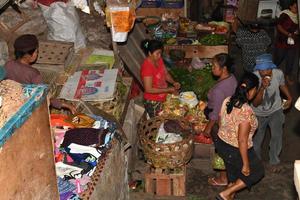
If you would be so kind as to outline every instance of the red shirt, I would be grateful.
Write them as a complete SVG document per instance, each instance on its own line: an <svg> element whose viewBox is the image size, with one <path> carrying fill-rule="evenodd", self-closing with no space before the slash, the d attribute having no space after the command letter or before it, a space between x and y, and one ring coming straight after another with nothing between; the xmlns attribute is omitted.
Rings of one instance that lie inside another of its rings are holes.
<svg viewBox="0 0 300 200"><path fill-rule="evenodd" d="M145 59L141 67L141 72L140 70L141 78L143 81L145 77L152 77L152 87L155 88L167 88L166 75L166 70L162 58L160 58L159 62L158 60L158 65L157 67L152 64L149 59ZM154 94L145 92L144 95L144 99L148 100L157 101L165 101L166 99L167 93L160 93Z"/></svg>
<svg viewBox="0 0 300 200"><path fill-rule="evenodd" d="M298 30L298 24L295 24L290 18L287 14L283 13L282 13L279 18L278 20L278 24L282 26L284 30L288 31L289 33L293 33ZM296 39L294 38L295 43L296 44L292 45L287 44L287 41L288 37L280 32L281 31L277 31L277 34L275 46L278 48L296 48L298 45L298 39Z"/></svg>

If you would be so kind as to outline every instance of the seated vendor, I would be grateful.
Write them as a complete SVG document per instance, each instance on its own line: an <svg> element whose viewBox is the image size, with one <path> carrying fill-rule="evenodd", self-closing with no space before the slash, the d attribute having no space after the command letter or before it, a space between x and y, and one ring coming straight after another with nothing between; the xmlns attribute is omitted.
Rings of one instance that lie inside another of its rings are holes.
<svg viewBox="0 0 300 200"><path fill-rule="evenodd" d="M163 49L163 45L160 41L154 40L144 40L141 44L142 49L143 49L146 56L147 56L144 61L141 67L141 78L143 82L144 88L144 104L146 111L150 117L158 116L157 115L162 109L162 102L164 102L168 93L176 93L179 88L180 90L180 83L174 81L172 77L168 72L165 67L163 60L161 56ZM174 87L167 87L169 82Z"/></svg>
<svg viewBox="0 0 300 200"><path fill-rule="evenodd" d="M14 44L15 56L15 60L11 60L6 63L4 67L6 72L5 79L9 79L24 84L43 84L42 76L39 71L30 65L37 60L38 56L38 40L35 35L25 34L27 35L22 35L16 39ZM52 98L50 101L51 106L59 109L64 108L69 109L73 114L77 111L73 105L65 103L57 99Z"/></svg>

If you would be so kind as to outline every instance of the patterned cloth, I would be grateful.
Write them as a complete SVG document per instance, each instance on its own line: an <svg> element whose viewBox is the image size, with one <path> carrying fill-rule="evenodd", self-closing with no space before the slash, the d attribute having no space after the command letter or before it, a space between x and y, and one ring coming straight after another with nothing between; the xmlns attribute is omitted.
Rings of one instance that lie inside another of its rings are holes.
<svg viewBox="0 0 300 200"><path fill-rule="evenodd" d="M162 102L148 100L144 100L144 105L145 109L148 114L150 118L157 116L160 111L162 111Z"/></svg>
<svg viewBox="0 0 300 200"><path fill-rule="evenodd" d="M253 70L255 63L255 58L260 55L266 53L268 47L271 43L271 39L266 32L267 31L261 30L257 32L253 32L245 28L239 28L236 34L236 42L239 47L241 47L242 51L242 56L243 66L246 71L253 71Z"/></svg>
<svg viewBox="0 0 300 200"><path fill-rule="evenodd" d="M233 109L231 113L227 114L226 108L226 104L229 100L229 97L224 100L221 110L220 115L220 125L218 134L219 138L228 144L235 147L239 148L238 139L238 132L239 124L243 123L244 122L250 122L251 127L248 139L248 148L252 147L253 145L252 138L258 125L258 123L255 115L253 110L252 109L248 104L244 104L240 109L235 107Z"/></svg>

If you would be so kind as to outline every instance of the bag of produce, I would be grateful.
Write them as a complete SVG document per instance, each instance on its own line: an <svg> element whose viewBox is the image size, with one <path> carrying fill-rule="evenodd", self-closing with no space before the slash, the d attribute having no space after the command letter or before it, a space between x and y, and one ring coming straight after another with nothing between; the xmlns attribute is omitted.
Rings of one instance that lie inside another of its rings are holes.
<svg viewBox="0 0 300 200"><path fill-rule="evenodd" d="M216 153L215 153L212 159L212 165L213 169L220 170L224 170L226 169L225 164L222 158Z"/></svg>

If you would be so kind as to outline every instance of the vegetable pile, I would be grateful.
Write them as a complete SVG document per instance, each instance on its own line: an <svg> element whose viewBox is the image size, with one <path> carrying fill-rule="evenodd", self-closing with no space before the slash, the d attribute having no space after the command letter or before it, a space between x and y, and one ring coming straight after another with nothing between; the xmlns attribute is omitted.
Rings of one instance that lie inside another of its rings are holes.
<svg viewBox="0 0 300 200"><path fill-rule="evenodd" d="M208 34L210 35L207 35L200 39L199 42L203 45L211 46L222 45L226 44L226 39L224 35L212 34Z"/></svg>
<svg viewBox="0 0 300 200"><path fill-rule="evenodd" d="M211 68L210 66L206 66L205 68L201 69L193 69L191 73L188 69L182 68L172 68L170 69L170 73L175 80L179 82L180 82L182 92L188 91L192 91L196 94L198 99L203 100L207 100L207 94L210 88L214 86L216 82L213 77L212 75Z"/></svg>

